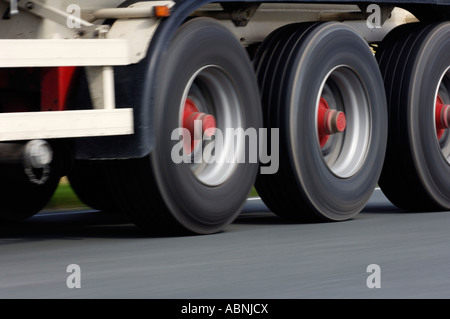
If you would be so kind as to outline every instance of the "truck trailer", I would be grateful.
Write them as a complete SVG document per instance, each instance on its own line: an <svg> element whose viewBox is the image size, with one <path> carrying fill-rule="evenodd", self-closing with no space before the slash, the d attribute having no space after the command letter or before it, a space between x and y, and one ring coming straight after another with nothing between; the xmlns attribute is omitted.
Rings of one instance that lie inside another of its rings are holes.
<svg viewBox="0 0 450 319"><path fill-rule="evenodd" d="M62 176L67 176L75 192L84 203L98 210L123 212L138 226L151 233L173 234L178 233L210 234L222 231L237 218L254 184L265 204L277 215L294 222L343 221L353 218L364 208L377 184L394 205L408 211L450 211L450 0L363 0L245 1L175 0L171 1L113 0L0 0L0 132L1 220L23 220L41 211L51 198Z"/></svg>

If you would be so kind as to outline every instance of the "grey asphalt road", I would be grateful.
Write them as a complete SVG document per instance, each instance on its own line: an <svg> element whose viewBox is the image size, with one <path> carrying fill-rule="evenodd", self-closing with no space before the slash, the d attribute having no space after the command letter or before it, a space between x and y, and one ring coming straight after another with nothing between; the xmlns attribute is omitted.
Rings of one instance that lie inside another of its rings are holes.
<svg viewBox="0 0 450 319"><path fill-rule="evenodd" d="M42 213L23 224L0 225L0 298L218 298L222 299L251 298L450 298L450 212L432 213L407 213L396 209L377 189L364 211L351 221L336 223L308 224L289 224L274 215L258 200L249 201L241 217L222 233L206 236L168 237L145 237L138 229L119 217L97 212L57 213ZM79 264L81 288L68 289L66 282L69 275L66 268L71 264ZM380 288L369 289L366 284L368 276L367 267L372 264L380 265Z"/></svg>

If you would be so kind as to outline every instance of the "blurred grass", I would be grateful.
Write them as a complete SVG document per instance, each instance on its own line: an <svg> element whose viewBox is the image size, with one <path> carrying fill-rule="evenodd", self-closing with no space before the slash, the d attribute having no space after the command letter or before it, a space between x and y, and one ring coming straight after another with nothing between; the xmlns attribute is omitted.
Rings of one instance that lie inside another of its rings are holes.
<svg viewBox="0 0 450 319"><path fill-rule="evenodd" d="M61 210L67 210L90 209L80 201L77 196L72 189L68 180L66 177L63 177L60 182L58 187L49 203L44 209L44 211ZM259 196L255 188L253 186L249 197L255 197Z"/></svg>
<svg viewBox="0 0 450 319"><path fill-rule="evenodd" d="M60 181L59 185L52 198L44 209L45 210L65 210L80 209L84 209L89 208L81 202L76 195L71 187L69 182L65 176Z"/></svg>
<svg viewBox="0 0 450 319"><path fill-rule="evenodd" d="M250 197L259 197L259 196L255 188L253 187L249 196Z"/></svg>

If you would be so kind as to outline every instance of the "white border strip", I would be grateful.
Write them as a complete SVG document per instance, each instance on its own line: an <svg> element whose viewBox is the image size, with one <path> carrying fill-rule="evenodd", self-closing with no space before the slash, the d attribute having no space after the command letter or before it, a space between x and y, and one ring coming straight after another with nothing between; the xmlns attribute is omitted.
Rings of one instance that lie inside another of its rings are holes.
<svg viewBox="0 0 450 319"><path fill-rule="evenodd" d="M49 67L72 66L101 66L126 65L131 64L131 59L128 41L124 39L52 39L48 40L36 39L34 40L0 40L0 67Z"/></svg>
<svg viewBox="0 0 450 319"><path fill-rule="evenodd" d="M0 141L30 140L37 139L65 138L103 136L128 135L134 133L133 125L133 109L128 108L126 109L101 110L63 111L39 112L7 113L0 114Z"/></svg>

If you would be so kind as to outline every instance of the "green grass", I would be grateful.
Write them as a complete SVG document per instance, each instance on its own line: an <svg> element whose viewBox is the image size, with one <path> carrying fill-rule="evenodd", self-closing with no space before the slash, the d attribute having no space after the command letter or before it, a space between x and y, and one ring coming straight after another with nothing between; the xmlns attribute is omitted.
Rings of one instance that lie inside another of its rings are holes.
<svg viewBox="0 0 450 319"><path fill-rule="evenodd" d="M79 209L83 209L87 208L78 198L72 189L67 179L66 178L62 178L56 191L52 198L44 210L66 210Z"/></svg>
<svg viewBox="0 0 450 319"><path fill-rule="evenodd" d="M88 207L82 203L72 189L66 177L62 178L56 191L52 198L44 210L68 210L83 209L87 209ZM255 188L253 187L250 194L250 197L255 197L259 196Z"/></svg>
<svg viewBox="0 0 450 319"><path fill-rule="evenodd" d="M250 197L257 197L259 196L255 188L253 187L249 196Z"/></svg>

